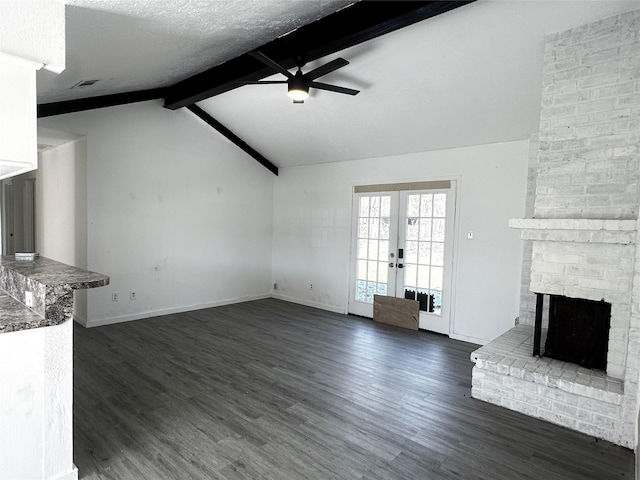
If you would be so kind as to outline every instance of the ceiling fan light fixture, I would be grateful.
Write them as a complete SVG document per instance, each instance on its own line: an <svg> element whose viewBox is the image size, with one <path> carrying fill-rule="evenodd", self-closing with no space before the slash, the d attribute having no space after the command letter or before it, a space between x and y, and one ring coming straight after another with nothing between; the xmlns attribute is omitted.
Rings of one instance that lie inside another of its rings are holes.
<svg viewBox="0 0 640 480"><path fill-rule="evenodd" d="M288 84L288 96L295 102L302 102L309 97L309 84L304 80L303 75L299 67L295 75L289 79Z"/></svg>
<svg viewBox="0 0 640 480"><path fill-rule="evenodd" d="M300 102L305 100L309 97L308 88L304 88L303 86L291 86L288 90L288 96L295 102Z"/></svg>

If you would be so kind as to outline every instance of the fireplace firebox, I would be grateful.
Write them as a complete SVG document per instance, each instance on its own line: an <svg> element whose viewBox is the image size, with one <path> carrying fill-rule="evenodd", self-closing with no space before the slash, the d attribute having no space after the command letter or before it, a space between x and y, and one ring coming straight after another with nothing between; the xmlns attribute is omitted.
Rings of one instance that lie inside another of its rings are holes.
<svg viewBox="0 0 640 480"><path fill-rule="evenodd" d="M548 327L543 356L577 364L584 368L606 370L608 343L611 313L611 304L604 301L597 301L573 298L559 295L549 295ZM537 294L536 317L533 355L540 355L540 348L543 300L542 294Z"/></svg>

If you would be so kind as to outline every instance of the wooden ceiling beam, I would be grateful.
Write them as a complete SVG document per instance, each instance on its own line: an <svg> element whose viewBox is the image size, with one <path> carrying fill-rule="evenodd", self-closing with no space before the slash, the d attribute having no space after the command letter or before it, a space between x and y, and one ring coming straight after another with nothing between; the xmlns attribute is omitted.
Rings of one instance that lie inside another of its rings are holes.
<svg viewBox="0 0 640 480"><path fill-rule="evenodd" d="M261 164L275 175L278 176L278 167L261 154L221 123L197 105L194 104L186 106L186 108L237 146Z"/></svg>
<svg viewBox="0 0 640 480"><path fill-rule="evenodd" d="M57 115L89 110L94 109L152 100L163 99L165 95L165 90L161 88L154 89L91 97L80 99L38 104L37 109L37 114L38 118L42 118Z"/></svg>
<svg viewBox="0 0 640 480"><path fill-rule="evenodd" d="M362 0L317 21L299 28L260 47L260 51L288 69L295 66L294 58L299 55L304 55L308 62L356 45L473 2L473 0L439 1L370 1ZM271 75L273 71L247 53L167 87L164 106L170 109L181 108L241 86L243 81L256 81Z"/></svg>

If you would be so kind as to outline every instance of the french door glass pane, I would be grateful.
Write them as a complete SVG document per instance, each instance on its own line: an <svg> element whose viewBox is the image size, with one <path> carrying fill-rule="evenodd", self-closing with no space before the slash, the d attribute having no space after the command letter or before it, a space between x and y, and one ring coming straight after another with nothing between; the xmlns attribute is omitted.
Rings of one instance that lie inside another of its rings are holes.
<svg viewBox="0 0 640 480"><path fill-rule="evenodd" d="M440 314L442 303L445 227L446 203L446 194L438 193L407 194L404 278L404 288L433 296L433 313Z"/></svg>
<svg viewBox="0 0 640 480"><path fill-rule="evenodd" d="M390 226L390 212L391 197L387 195L368 195L359 197L358 242L355 300L363 302L372 303L374 294L386 295L387 291Z"/></svg>

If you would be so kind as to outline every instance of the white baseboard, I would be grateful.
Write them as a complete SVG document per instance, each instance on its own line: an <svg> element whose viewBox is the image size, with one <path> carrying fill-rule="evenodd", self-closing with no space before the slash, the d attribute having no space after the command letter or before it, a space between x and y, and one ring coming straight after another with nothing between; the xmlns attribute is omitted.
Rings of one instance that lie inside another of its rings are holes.
<svg viewBox="0 0 640 480"><path fill-rule="evenodd" d="M87 319L76 315L74 315L73 318L74 321L85 327L87 327Z"/></svg>
<svg viewBox="0 0 640 480"><path fill-rule="evenodd" d="M78 480L78 472L77 468L74 463L72 470L68 472L50 479L52 480Z"/></svg>
<svg viewBox="0 0 640 480"><path fill-rule="evenodd" d="M289 302L307 306L339 314L348 314L344 308L333 305L325 304L285 295L275 293L270 293L221 300L166 309L149 311L135 314L96 320L87 320L74 316L74 320L88 328L120 323L171 314L179 313L232 304L264 299L269 298L273 298ZM463 341L479 345L485 345L489 341L482 339L453 333L448 336L452 339Z"/></svg>
<svg viewBox="0 0 640 480"><path fill-rule="evenodd" d="M452 333L448 336L452 339L462 341L479 345L484 345L488 343L488 340L462 335Z"/></svg>
<svg viewBox="0 0 640 480"><path fill-rule="evenodd" d="M126 322L176 313L180 313L214 307L263 299L267 298L271 298L272 294L266 294L254 295L221 300L172 308L149 311L128 315L103 319L93 320L87 320L84 325L88 328Z"/></svg>
<svg viewBox="0 0 640 480"><path fill-rule="evenodd" d="M273 298L289 302L307 306L324 310L340 314L345 314L347 313L345 309L337 306L324 304L311 301L294 297L273 293L272 296Z"/></svg>

